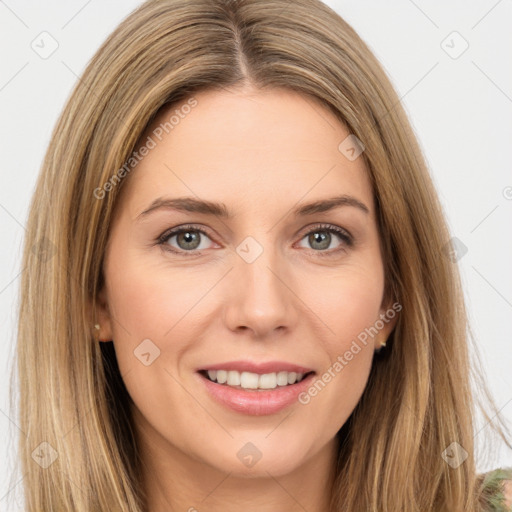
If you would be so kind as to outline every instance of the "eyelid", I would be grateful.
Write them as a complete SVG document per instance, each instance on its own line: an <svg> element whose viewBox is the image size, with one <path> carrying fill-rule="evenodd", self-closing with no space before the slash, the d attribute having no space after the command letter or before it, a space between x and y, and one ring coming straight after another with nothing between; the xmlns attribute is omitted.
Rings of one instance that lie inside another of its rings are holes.
<svg viewBox="0 0 512 512"><path fill-rule="evenodd" d="M305 232L303 233L302 237L314 232L321 231L327 231L337 233L340 237L344 237L351 242L353 242L354 238L348 230L339 226L333 224L325 223L317 223L307 227Z"/></svg>
<svg viewBox="0 0 512 512"><path fill-rule="evenodd" d="M187 230L200 232L210 237L210 235L206 229L193 224L183 224L185 225L180 225L173 228L168 229L158 236L157 240L160 241L168 239L171 236L173 236Z"/></svg>

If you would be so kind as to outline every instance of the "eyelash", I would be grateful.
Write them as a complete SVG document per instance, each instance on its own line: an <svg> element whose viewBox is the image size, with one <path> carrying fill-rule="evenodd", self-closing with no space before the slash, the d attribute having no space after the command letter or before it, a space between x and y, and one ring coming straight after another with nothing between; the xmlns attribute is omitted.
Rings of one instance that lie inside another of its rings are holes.
<svg viewBox="0 0 512 512"><path fill-rule="evenodd" d="M342 250L352 247L354 242L352 236L345 230L333 225L327 224L320 224L303 234L301 240L312 233L321 232L327 232L337 234L342 242L342 246L326 251L309 249L321 257L328 257L333 256ZM185 225L165 232L157 238L157 245L161 245L163 250L176 254L184 254L189 253L201 255L201 251L195 250L190 251L178 250L169 247L167 243L169 239L184 232L192 231L201 233L211 239L212 238L205 230L192 225ZM346 247L342 247L344 243Z"/></svg>

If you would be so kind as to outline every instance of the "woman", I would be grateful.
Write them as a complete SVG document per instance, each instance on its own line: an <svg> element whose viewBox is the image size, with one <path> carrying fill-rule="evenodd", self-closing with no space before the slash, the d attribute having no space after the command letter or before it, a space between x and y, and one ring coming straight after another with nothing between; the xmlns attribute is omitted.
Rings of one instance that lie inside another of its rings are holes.
<svg viewBox="0 0 512 512"><path fill-rule="evenodd" d="M20 427L29 434L20 443L27 510L122 511L198 510L427 511L506 510L504 480L512 478L509 470L476 475L473 438L474 398L470 390L467 325L458 274L446 248L450 238L436 193L410 125L384 71L353 29L321 2L276 0L154 0L145 3L121 23L95 55L75 89L55 129L31 207L27 239L40 241L41 252L25 250L19 327ZM496 422L494 428L512 445Z"/></svg>

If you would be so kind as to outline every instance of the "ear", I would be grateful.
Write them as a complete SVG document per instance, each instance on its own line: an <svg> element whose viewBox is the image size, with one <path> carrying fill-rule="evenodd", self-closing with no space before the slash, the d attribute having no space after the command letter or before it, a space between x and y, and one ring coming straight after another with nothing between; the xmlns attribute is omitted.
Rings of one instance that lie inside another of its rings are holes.
<svg viewBox="0 0 512 512"><path fill-rule="evenodd" d="M378 329L378 333L374 339L374 346L375 350L379 350L381 348L382 344L386 342L395 327L398 320L399 313L403 306L397 301L389 300L385 305L384 303L379 312L379 317L376 321L375 325Z"/></svg>
<svg viewBox="0 0 512 512"><path fill-rule="evenodd" d="M97 296L96 307L96 316L97 314L96 323L100 326L99 330L96 330L99 340L103 342L112 341L113 337L112 328L112 321L110 312L108 304L107 294L104 285L99 292Z"/></svg>

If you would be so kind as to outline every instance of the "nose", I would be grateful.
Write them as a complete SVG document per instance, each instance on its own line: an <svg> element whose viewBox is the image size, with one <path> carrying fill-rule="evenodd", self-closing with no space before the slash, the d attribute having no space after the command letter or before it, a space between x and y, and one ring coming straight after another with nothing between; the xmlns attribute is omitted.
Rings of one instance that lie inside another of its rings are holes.
<svg viewBox="0 0 512 512"><path fill-rule="evenodd" d="M225 306L225 322L231 331L251 331L253 337L261 339L273 336L275 332L290 330L296 322L298 315L296 304L297 298L293 292L293 279L285 261L270 249L264 249L260 256L253 262L249 262L236 255L234 267L229 274L229 282L227 286L228 301Z"/></svg>

